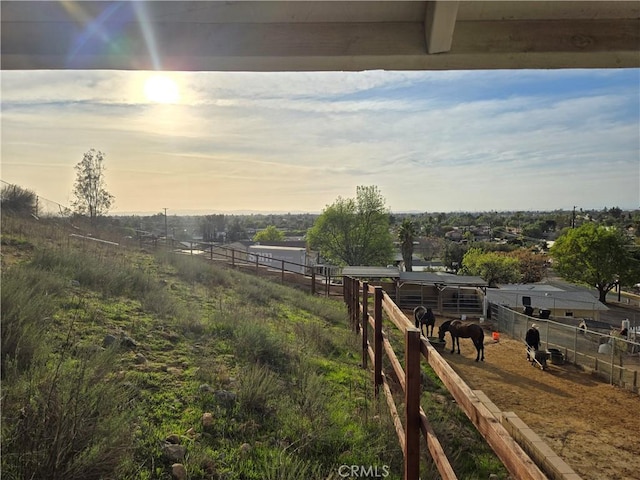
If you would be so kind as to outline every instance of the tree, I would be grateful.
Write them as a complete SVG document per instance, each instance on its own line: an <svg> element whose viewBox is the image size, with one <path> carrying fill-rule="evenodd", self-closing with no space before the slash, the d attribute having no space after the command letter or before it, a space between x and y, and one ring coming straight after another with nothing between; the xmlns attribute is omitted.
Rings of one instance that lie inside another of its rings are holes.
<svg viewBox="0 0 640 480"><path fill-rule="evenodd" d="M107 213L114 200L114 196L105 190L104 168L105 154L90 148L88 152L84 153L83 158L75 167L77 173L73 193L76 198L72 204L78 214L88 214L92 222L94 221L97 216Z"/></svg>
<svg viewBox="0 0 640 480"><path fill-rule="evenodd" d="M445 241L445 244L443 258L443 262L446 267L456 272L461 268L464 256L468 249L468 247L459 243L450 241Z"/></svg>
<svg viewBox="0 0 640 480"><path fill-rule="evenodd" d="M285 236L283 232L279 230L273 225L268 225L265 229L258 232L253 236L253 241L257 242L274 241L280 241L284 240Z"/></svg>
<svg viewBox="0 0 640 480"><path fill-rule="evenodd" d="M546 273L547 260L545 255L537 254L529 249L519 249L507 254L510 256L518 260L521 277L520 281L523 283L533 283L541 281L545 277Z"/></svg>
<svg viewBox="0 0 640 480"><path fill-rule="evenodd" d="M514 258L498 252L484 252L478 248L470 248L464 255L462 262L463 267L462 272L468 275L481 276L492 288L500 283L513 283L519 281L520 277L519 264L518 260Z"/></svg>
<svg viewBox="0 0 640 480"><path fill-rule="evenodd" d="M356 199L347 199L340 197L331 205L326 207L308 232L308 242L310 247L319 251L324 258L337 265L388 265L393 259L393 240L389 225L389 213L385 205L385 201L376 186L357 186Z"/></svg>
<svg viewBox="0 0 640 480"><path fill-rule="evenodd" d="M402 222L398 229L397 235L401 245L401 251L406 272L412 272L412 263L414 244L413 246L414 241L417 236L417 227L415 223L406 217Z"/></svg>
<svg viewBox="0 0 640 480"><path fill-rule="evenodd" d="M246 230L238 217L233 217L230 223L227 233L227 238L226 236L228 242L232 242L245 239L247 236Z"/></svg>
<svg viewBox="0 0 640 480"><path fill-rule="evenodd" d="M554 270L567 280L594 286L599 291L599 299L602 303L606 303L606 294L618 284L631 286L640 274L639 262L633 251L633 243L621 230L611 227L599 226L591 222L585 222L579 228L569 229L556 240L550 251L554 261Z"/></svg>

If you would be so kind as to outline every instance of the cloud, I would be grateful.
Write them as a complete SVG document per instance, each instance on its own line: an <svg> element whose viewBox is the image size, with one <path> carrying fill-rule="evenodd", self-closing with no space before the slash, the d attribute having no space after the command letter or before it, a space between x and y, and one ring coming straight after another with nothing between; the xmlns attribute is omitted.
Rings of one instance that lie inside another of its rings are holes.
<svg viewBox="0 0 640 480"><path fill-rule="evenodd" d="M3 179L44 191L54 200L68 198L74 165L90 147L107 152L108 181L120 211L158 210L158 203L181 205L186 209L320 210L339 195L353 197L357 184L378 185L393 211L532 208L558 208L562 206L638 205L638 153L640 145L637 80L638 71L569 71L290 73L171 73L182 89L180 105L154 105L139 96L147 72L2 72L2 123ZM46 182L36 172L45 166L50 173Z"/></svg>

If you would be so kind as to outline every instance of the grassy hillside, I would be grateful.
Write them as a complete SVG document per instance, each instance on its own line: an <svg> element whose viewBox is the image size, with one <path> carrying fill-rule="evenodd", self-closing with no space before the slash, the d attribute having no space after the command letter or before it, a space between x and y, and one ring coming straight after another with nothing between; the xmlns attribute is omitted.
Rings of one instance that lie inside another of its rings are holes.
<svg viewBox="0 0 640 480"><path fill-rule="evenodd" d="M370 373L359 368L359 339L348 331L345 305L245 274L211 265L198 258L78 241L61 225L2 216L2 473L6 479L170 479L174 463L183 464L190 479L340 479L339 465L389 466L390 478L401 478L402 454L385 406L373 400ZM487 478L490 472L505 478L504 470L439 384L427 371L429 391L425 393L425 407L463 478ZM425 461L425 478L434 478L434 467Z"/></svg>

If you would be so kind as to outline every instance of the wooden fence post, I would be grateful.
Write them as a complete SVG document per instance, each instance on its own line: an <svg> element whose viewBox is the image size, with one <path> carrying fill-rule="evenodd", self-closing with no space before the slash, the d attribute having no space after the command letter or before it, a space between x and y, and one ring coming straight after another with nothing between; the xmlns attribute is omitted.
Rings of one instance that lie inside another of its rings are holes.
<svg viewBox="0 0 640 480"><path fill-rule="evenodd" d="M383 346L382 327L382 306L383 292L382 287L376 285L374 296L374 318L375 322L374 337L374 373L375 395L377 398L379 391L379 387L383 384L382 373L382 350Z"/></svg>
<svg viewBox="0 0 640 480"><path fill-rule="evenodd" d="M362 299L363 310L362 313L362 365L366 370L368 363L368 297L368 282L363 282Z"/></svg>
<svg viewBox="0 0 640 480"><path fill-rule="evenodd" d="M313 296L316 292L316 281L315 270L313 267L311 270L311 292Z"/></svg>
<svg viewBox="0 0 640 480"><path fill-rule="evenodd" d="M361 284L359 280L354 280L354 287L352 291L352 295L354 308L354 330L356 333L360 333L360 311L359 307L360 299L360 291L359 289Z"/></svg>
<svg viewBox="0 0 640 480"><path fill-rule="evenodd" d="M283 260L281 260L281 283L284 283L285 277L285 261Z"/></svg>
<svg viewBox="0 0 640 480"><path fill-rule="evenodd" d="M233 249L232 248L231 253L232 267L235 267L235 250Z"/></svg>
<svg viewBox="0 0 640 480"><path fill-rule="evenodd" d="M349 300L352 307L351 312L351 327L353 331L357 333L359 331L358 326L358 313L357 309L358 305L357 291L359 283L358 279L353 279L349 292L350 300Z"/></svg>
<svg viewBox="0 0 640 480"><path fill-rule="evenodd" d="M349 320L350 324L349 327L352 328L352 302L351 291L353 284L354 280L349 277L344 277L344 287L343 294L345 303L347 304Z"/></svg>
<svg viewBox="0 0 640 480"><path fill-rule="evenodd" d="M405 338L405 439L404 480L413 480L419 478L420 466L420 398L421 394L420 363L420 331L412 326L406 329Z"/></svg>

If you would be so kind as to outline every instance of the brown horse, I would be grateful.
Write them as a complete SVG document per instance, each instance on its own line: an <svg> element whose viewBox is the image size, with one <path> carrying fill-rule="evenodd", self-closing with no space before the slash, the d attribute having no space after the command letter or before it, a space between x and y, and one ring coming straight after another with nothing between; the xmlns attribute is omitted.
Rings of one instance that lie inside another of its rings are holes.
<svg viewBox="0 0 640 480"><path fill-rule="evenodd" d="M471 338L477 351L477 355L475 361L481 360L484 361L484 333L482 329L479 325L471 323L464 323L459 320L450 320L445 322L440 326L438 336L441 341L444 340L445 334L448 331L451 335L453 343L451 353L454 353L457 342L458 355L460 353L459 338Z"/></svg>

